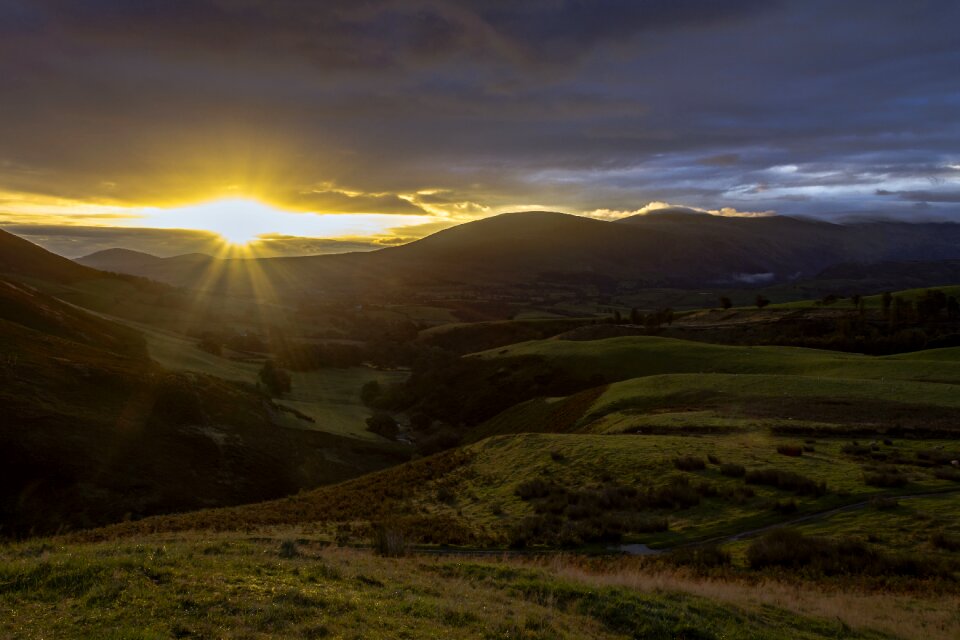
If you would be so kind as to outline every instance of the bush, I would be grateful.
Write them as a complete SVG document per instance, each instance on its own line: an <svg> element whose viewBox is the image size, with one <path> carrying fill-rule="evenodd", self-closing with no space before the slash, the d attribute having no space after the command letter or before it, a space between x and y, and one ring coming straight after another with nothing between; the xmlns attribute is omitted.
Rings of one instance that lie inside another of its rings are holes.
<svg viewBox="0 0 960 640"><path fill-rule="evenodd" d="M827 485L823 482L818 482L794 472L770 469L748 471L744 480L749 484L756 484L774 487L783 490L792 491L797 494L818 497L827 494Z"/></svg>
<svg viewBox="0 0 960 640"><path fill-rule="evenodd" d="M941 531L931 535L930 542L935 548L952 552L960 552L960 536L951 535Z"/></svg>
<svg viewBox="0 0 960 640"><path fill-rule="evenodd" d="M288 539L281 542L279 552L280 557L286 559L291 559L299 556L300 554L296 542Z"/></svg>
<svg viewBox="0 0 960 640"><path fill-rule="evenodd" d="M885 555L858 540L850 539L836 540L805 536L797 531L789 529L775 529L752 542L747 550L747 559L751 568L758 569L774 567L803 571L817 575L848 575L865 574L877 576L944 577L951 575L951 566L935 559Z"/></svg>
<svg viewBox="0 0 960 640"><path fill-rule="evenodd" d="M794 445L777 445L777 452L782 455L793 457L797 457L802 456L803 452L802 446Z"/></svg>
<svg viewBox="0 0 960 640"><path fill-rule="evenodd" d="M393 526L382 524L377 524L373 530L373 547L377 555L385 557L400 557L406 554L407 548L405 537L402 531L398 528Z"/></svg>
<svg viewBox="0 0 960 640"><path fill-rule="evenodd" d="M724 463L720 465L720 473L725 476L734 478L743 477L746 475L746 468L742 465L731 463Z"/></svg>
<svg viewBox="0 0 960 640"><path fill-rule="evenodd" d="M680 456L673 461L676 468L682 471L694 471L706 469L706 462L701 458L693 456Z"/></svg>
<svg viewBox="0 0 960 640"><path fill-rule="evenodd" d="M902 487L908 483L908 478L897 470L881 470L864 473L864 482L869 486L884 488L891 488Z"/></svg>
<svg viewBox="0 0 960 640"><path fill-rule="evenodd" d="M376 380L372 380L363 384L360 391L360 398L364 405L369 406L373 406L376 401L382 394L382 389L380 383Z"/></svg>
<svg viewBox="0 0 960 640"><path fill-rule="evenodd" d="M842 453L855 456L863 456L871 454L871 448L867 446L861 445L856 442L844 445L841 449Z"/></svg>
<svg viewBox="0 0 960 640"><path fill-rule="evenodd" d="M371 432L389 439L394 439L399 432L399 429L396 420L388 414L382 412L378 412L366 419L367 431Z"/></svg>
<svg viewBox="0 0 960 640"><path fill-rule="evenodd" d="M515 495L525 501L544 498L553 493L560 492L566 492L563 488L552 482L544 480L540 478L536 478L520 483L515 490Z"/></svg>
<svg viewBox="0 0 960 640"><path fill-rule="evenodd" d="M721 464L720 459L716 456L712 454L708 454L707 458L709 463L715 465L719 465Z"/></svg>

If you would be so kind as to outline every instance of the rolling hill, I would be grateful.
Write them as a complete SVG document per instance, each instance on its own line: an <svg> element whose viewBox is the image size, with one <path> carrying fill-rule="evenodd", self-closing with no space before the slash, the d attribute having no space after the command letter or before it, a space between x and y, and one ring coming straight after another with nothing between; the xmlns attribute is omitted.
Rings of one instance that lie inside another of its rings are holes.
<svg viewBox="0 0 960 640"><path fill-rule="evenodd" d="M79 260L84 264L141 275L177 285L250 293L258 281L267 282L279 293L340 291L381 292L403 287L474 285L515 287L532 284L613 286L620 281L639 286L705 287L780 282L813 276L837 264L867 264L888 261L960 259L960 224L917 224L884 222L837 224L779 216L762 218L734 218L682 213L637 216L612 222L559 213L535 211L505 214L449 228L409 244L370 252L317 256L247 260L218 260L194 254L170 258L157 258L133 252L104 251Z"/></svg>
<svg viewBox="0 0 960 640"><path fill-rule="evenodd" d="M404 455L394 446L281 426L281 409L250 386L227 382L209 375L166 371L149 360L140 333L93 316L20 283L0 278L0 405L5 410L0 426L0 535L20 535L91 526L152 514L260 500L343 479L404 460Z"/></svg>

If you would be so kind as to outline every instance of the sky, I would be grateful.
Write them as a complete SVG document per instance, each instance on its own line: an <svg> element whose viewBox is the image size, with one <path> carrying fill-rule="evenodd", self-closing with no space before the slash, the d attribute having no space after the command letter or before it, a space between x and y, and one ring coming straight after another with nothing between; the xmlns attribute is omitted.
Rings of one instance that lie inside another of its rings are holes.
<svg viewBox="0 0 960 640"><path fill-rule="evenodd" d="M454 224L509 211L543 209L610 219L676 205L719 215L800 215L840 221L854 219L960 220L960 5L956 0L524 0L363 0L311 2L303 0L0 0L0 226L66 255L77 256L118 245L168 256L253 240L265 255L359 250L406 242Z"/></svg>

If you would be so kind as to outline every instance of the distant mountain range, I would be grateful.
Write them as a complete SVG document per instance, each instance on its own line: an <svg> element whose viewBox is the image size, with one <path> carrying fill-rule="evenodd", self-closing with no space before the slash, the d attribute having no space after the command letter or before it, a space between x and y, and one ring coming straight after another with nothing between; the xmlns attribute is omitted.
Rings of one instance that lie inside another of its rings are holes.
<svg viewBox="0 0 960 640"><path fill-rule="evenodd" d="M181 286L244 291L257 279L265 278L277 292L360 290L452 285L525 285L545 283L629 282L636 286L713 287L775 283L813 277L834 265L866 265L885 262L960 259L960 223L867 222L840 224L781 216L740 218L673 212L606 221L553 212L522 212L505 214L453 227L406 245L363 253L249 260L222 260L199 254L162 258L127 250L102 251L77 260L80 264L105 270L138 275Z"/></svg>

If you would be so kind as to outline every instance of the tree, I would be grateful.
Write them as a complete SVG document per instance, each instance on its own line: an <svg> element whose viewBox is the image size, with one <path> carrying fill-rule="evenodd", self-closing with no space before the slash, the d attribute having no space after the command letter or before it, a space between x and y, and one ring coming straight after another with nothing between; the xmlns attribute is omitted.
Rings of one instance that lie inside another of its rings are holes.
<svg viewBox="0 0 960 640"><path fill-rule="evenodd" d="M730 298L726 296L720 296L719 301L720 307L725 310L732 308L733 304Z"/></svg>
<svg viewBox="0 0 960 640"><path fill-rule="evenodd" d="M613 316L613 320L615 324L619 324L622 322L622 318L621 314L619 310L614 310Z"/></svg>
<svg viewBox="0 0 960 640"><path fill-rule="evenodd" d="M885 318L889 318L890 315L893 297L890 292L883 292L881 299L881 306L884 319Z"/></svg>
<svg viewBox="0 0 960 640"><path fill-rule="evenodd" d="M267 360L264 364L259 373L259 379L273 396L277 396L290 391L292 387L292 381L289 372L277 366L273 360Z"/></svg>
<svg viewBox="0 0 960 640"><path fill-rule="evenodd" d="M362 385L360 392L361 400L366 406L372 406L380 396L382 392L381 384L376 380L372 380Z"/></svg>
<svg viewBox="0 0 960 640"><path fill-rule="evenodd" d="M770 300L759 294L756 297L755 302L756 306L760 309L764 308L770 304Z"/></svg>
<svg viewBox="0 0 960 640"><path fill-rule="evenodd" d="M639 311L636 307L631 309L630 316L630 320L631 324L636 325L642 324L642 316Z"/></svg>
<svg viewBox="0 0 960 640"><path fill-rule="evenodd" d="M947 300L946 306L948 318L950 321L954 321L960 320L960 303L956 297L950 296Z"/></svg>

